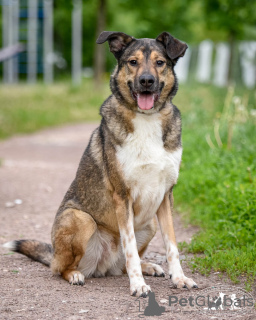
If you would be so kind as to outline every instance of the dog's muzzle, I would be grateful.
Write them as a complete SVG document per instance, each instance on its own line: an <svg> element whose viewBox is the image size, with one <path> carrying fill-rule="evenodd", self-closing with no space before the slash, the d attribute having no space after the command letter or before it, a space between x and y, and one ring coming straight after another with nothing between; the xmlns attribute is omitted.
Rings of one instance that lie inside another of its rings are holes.
<svg viewBox="0 0 256 320"><path fill-rule="evenodd" d="M159 99L160 91L155 89L156 85L156 82L154 77L150 75L141 75L139 79L139 86L138 84L139 89L133 89L131 83L128 83L133 99L137 102L138 108L142 110L149 110L154 108L154 106L155 102Z"/></svg>

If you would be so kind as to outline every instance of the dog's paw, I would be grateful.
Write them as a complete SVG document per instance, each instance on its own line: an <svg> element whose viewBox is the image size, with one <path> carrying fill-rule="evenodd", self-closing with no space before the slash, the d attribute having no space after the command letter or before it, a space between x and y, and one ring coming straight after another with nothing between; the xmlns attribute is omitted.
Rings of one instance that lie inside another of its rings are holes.
<svg viewBox="0 0 256 320"><path fill-rule="evenodd" d="M159 265L149 262L141 262L142 273L145 275L152 276L160 277L164 277L165 275L163 270Z"/></svg>
<svg viewBox="0 0 256 320"><path fill-rule="evenodd" d="M77 271L71 271L68 276L68 280L71 285L78 285L83 286L85 282L85 278L84 276L81 272Z"/></svg>
<svg viewBox="0 0 256 320"><path fill-rule="evenodd" d="M130 288L130 292L132 296L141 297L146 297L151 290L150 286L146 285L144 281L142 282L140 282L131 284Z"/></svg>
<svg viewBox="0 0 256 320"><path fill-rule="evenodd" d="M194 288L198 288L197 284L193 281L194 280L183 275L175 276L170 275L170 277L172 280L175 287L180 289L181 288L185 288L189 289Z"/></svg>

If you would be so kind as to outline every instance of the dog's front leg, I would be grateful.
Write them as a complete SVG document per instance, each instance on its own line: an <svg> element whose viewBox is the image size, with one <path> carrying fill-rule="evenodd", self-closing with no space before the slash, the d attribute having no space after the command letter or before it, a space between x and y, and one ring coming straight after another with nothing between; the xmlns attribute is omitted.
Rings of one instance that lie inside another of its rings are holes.
<svg viewBox="0 0 256 320"><path fill-rule="evenodd" d="M126 261L126 269L129 277L130 283L130 291L131 295L140 297L138 296L146 297L149 291L151 291L150 286L146 285L142 274L140 257L139 256L136 241L134 229L134 225L133 221L134 219L134 215L132 207L132 202L126 199L122 199L118 194L114 194L114 198L116 206L116 212L121 239L122 246Z"/></svg>
<svg viewBox="0 0 256 320"><path fill-rule="evenodd" d="M168 266L169 275L173 282L178 288L183 288L181 287L188 288L197 288L196 284L191 278L187 278L184 274L181 265L180 266L179 253L177 247L174 230L173 223L169 193L167 193L164 198L157 212L158 219L159 223L166 249L166 254Z"/></svg>

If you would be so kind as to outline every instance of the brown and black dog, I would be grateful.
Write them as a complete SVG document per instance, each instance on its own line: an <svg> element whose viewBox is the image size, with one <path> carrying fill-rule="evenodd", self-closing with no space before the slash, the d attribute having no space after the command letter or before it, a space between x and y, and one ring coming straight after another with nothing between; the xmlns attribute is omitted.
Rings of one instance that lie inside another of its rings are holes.
<svg viewBox="0 0 256 320"><path fill-rule="evenodd" d="M102 118L100 126L93 132L89 143L83 155L75 178L64 198L57 213L52 230L52 246L33 240L24 240L12 241L4 245L12 250L26 255L51 267L53 273L58 273L72 284L83 285L85 278L93 276L120 275L127 270L130 281L130 294L138 296L146 296L151 289L145 282L142 274L157 276L165 276L162 268L156 264L144 262L140 259L156 232L158 219L166 249L169 275L177 287L197 288L196 282L184 275L180 263L175 237L171 210L172 188L177 182L182 153L181 138L181 119L179 110L172 104L172 100L177 91L177 81L174 71L174 67L178 59L184 55L187 48L186 44L176 39L165 31L155 39L138 39L121 32L102 32L97 41L98 45L108 41L110 48L118 62L111 78L111 86L112 94L103 104L100 111Z"/></svg>

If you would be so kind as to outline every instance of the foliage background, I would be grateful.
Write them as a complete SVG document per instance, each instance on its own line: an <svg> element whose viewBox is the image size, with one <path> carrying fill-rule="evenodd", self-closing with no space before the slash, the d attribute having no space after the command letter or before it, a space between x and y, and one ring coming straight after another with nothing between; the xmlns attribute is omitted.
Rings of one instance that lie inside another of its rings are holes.
<svg viewBox="0 0 256 320"><path fill-rule="evenodd" d="M152 1L142 0L99 0L97 1L83 1L83 66L92 66L92 62L94 58L94 51L96 46L95 41L97 37L97 14L101 2L104 2L106 7L106 23L105 30L114 31L121 31L138 38L155 37L163 31L168 31L176 37L192 45L197 44L201 41L207 38L217 42L222 41L251 40L256 39L256 10L253 10L256 4L256 0L181 0L177 1L163 0L156 0ZM72 6L71 2L63 0L57 0L55 4L54 24L55 30L55 50L60 51L68 63L68 67L70 70L71 62L71 14ZM114 60L108 51L106 45L107 63L107 70L109 71L113 68Z"/></svg>

